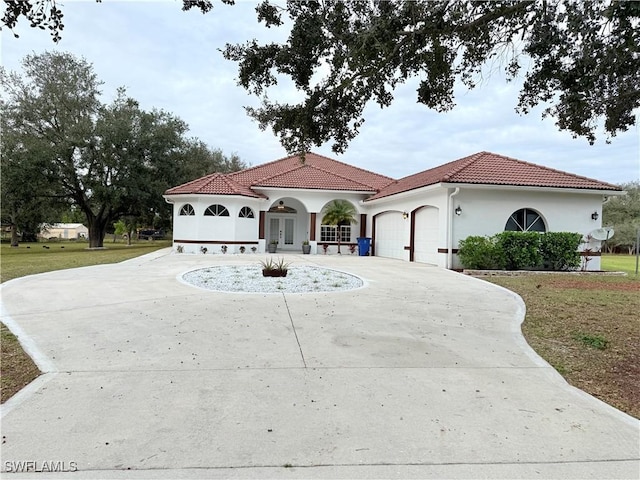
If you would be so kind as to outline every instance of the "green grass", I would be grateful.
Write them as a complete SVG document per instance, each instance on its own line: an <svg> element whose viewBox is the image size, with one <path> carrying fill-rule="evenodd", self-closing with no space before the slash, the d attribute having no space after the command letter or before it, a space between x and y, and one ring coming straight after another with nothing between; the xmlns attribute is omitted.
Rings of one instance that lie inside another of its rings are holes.
<svg viewBox="0 0 640 480"><path fill-rule="evenodd" d="M113 243L105 239L105 249L97 250L88 250L88 242L57 241L51 242L23 243L16 247L12 247L8 244L0 244L0 281L4 282L8 280L28 275L52 271L87 266L121 262L171 245L170 241L166 240L156 241L140 241L129 246L124 243ZM48 245L48 249L43 247Z"/></svg>
<svg viewBox="0 0 640 480"><path fill-rule="evenodd" d="M611 254L603 254L601 258L601 269L607 271L621 271L625 272L629 275L635 277L636 261L635 255Z"/></svg>
<svg viewBox="0 0 640 480"><path fill-rule="evenodd" d="M640 305L640 278L633 276L607 276L597 275L581 276L556 274L506 277L493 277L488 280L518 293L526 303L526 316L522 327L522 331L529 345L546 360L571 384L640 419L640 349L640 321L637 316Z"/></svg>

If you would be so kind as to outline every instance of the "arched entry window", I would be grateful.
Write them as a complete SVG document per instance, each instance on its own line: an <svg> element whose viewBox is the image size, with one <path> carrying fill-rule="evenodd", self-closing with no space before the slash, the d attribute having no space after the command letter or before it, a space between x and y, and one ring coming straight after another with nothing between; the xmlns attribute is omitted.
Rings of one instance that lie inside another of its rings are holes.
<svg viewBox="0 0 640 480"><path fill-rule="evenodd" d="M225 206L217 204L213 204L215 205L210 205L205 211L204 215L207 216L229 216L229 212Z"/></svg>
<svg viewBox="0 0 640 480"><path fill-rule="evenodd" d="M181 216L191 216L195 215L195 211L192 205L190 204L186 204L181 207L179 214Z"/></svg>
<svg viewBox="0 0 640 480"><path fill-rule="evenodd" d="M505 226L505 231L533 231L542 233L546 232L546 227L540 214L533 210L525 208L515 211L508 219Z"/></svg>

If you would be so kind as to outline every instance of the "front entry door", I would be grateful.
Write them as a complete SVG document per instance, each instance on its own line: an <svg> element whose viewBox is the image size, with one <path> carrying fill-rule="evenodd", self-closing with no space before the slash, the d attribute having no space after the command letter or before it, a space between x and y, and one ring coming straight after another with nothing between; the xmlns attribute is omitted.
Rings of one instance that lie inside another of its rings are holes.
<svg viewBox="0 0 640 480"><path fill-rule="evenodd" d="M272 217L270 220L269 241L270 243L275 240L278 244L278 248L285 248L294 245L295 218L279 217Z"/></svg>

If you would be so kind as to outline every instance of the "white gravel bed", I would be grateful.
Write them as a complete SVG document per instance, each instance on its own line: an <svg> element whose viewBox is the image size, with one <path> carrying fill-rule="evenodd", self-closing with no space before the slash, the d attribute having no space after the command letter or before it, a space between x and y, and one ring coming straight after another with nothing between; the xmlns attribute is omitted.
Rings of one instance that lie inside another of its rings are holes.
<svg viewBox="0 0 640 480"><path fill-rule="evenodd" d="M363 287L363 281L359 277L346 273L322 267L308 266L289 266L287 277L263 277L261 265L229 265L227 266L216 266L198 269L183 274L181 278L184 282L197 287L215 291L230 292L259 293L308 293L342 291Z"/></svg>

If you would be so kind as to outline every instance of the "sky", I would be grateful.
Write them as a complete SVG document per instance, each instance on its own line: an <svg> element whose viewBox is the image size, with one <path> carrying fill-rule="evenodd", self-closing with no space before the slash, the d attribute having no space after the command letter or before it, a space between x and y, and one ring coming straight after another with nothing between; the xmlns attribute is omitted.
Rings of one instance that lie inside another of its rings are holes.
<svg viewBox="0 0 640 480"><path fill-rule="evenodd" d="M244 110L244 106L259 106L259 101L237 84L237 65L224 59L220 51L228 43L240 43L253 39L275 41L285 41L288 32L284 29L267 29L256 21L255 2L236 0L236 5L229 6L216 2L213 10L205 15L195 9L183 13L181 0L119 1L105 0L101 3L67 0L62 5L65 25L60 43L54 44L47 31L30 28L23 19L14 31L20 38L5 28L1 34L2 65L9 70L21 71L20 61L25 55L55 50L70 52L89 61L103 84L102 102L111 103L118 87L126 87L128 95L137 100L143 109L164 109L179 117L190 126L190 135L227 154L236 153L247 164L256 165L287 156L272 130L261 131ZM416 102L417 80L397 88L393 106L383 109L373 103L365 109L365 123L344 154L333 154L330 143L313 149L317 153L397 179L482 151L489 151L615 184L640 180L640 129L636 126L616 136L607 145L604 131L599 132L596 144L591 146L585 138L573 139L570 133L558 131L552 118L541 119L541 107L524 117L515 112L519 88L518 82L507 83L499 71L488 77L475 90L457 89L456 108L446 113L437 113ZM272 100L291 101L301 98L296 89L284 83L269 93Z"/></svg>

